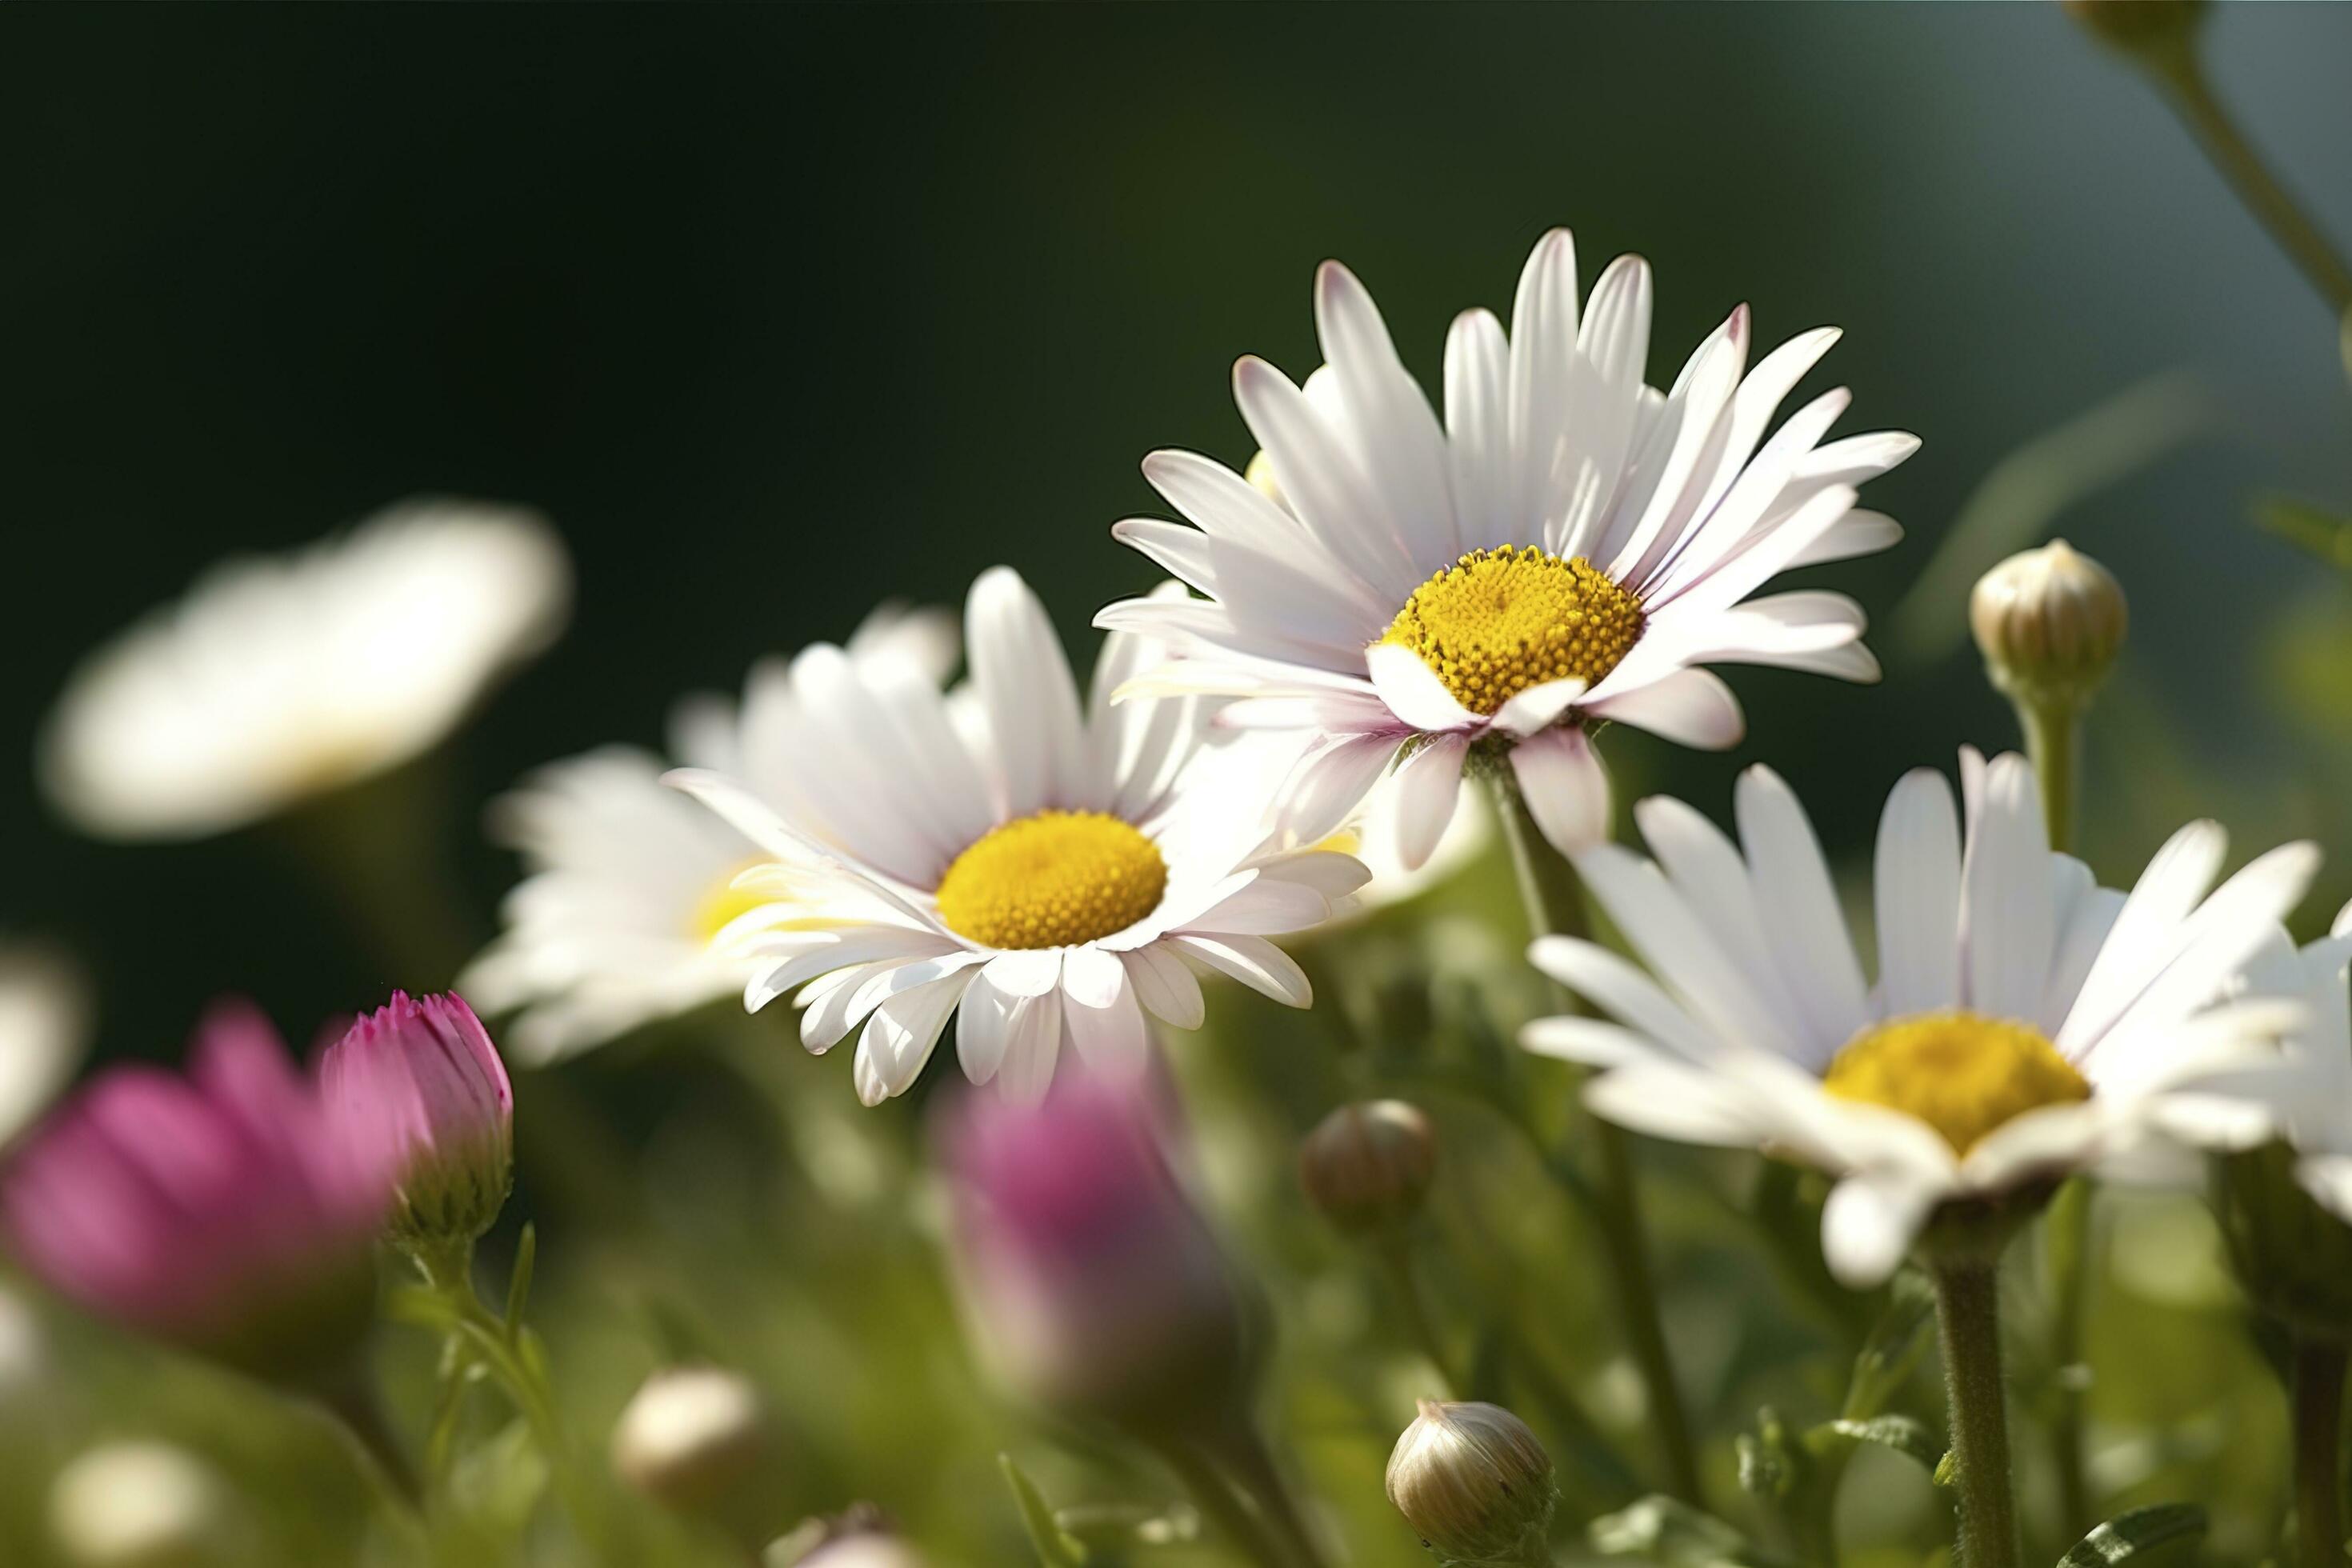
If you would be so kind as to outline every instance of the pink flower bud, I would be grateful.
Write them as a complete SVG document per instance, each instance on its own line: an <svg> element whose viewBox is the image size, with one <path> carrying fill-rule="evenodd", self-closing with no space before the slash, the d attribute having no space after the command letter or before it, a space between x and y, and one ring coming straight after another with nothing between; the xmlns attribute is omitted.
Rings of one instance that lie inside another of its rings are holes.
<svg viewBox="0 0 2352 1568"><path fill-rule="evenodd" d="M199 1027L186 1079L142 1066L112 1068L58 1110L26 1141L0 1178L0 1222L17 1258L62 1295L131 1328L277 1381L304 1384L341 1372L368 1325L373 1300L372 1245L391 1193L384 1167L341 1137L268 1021L247 1004L217 1005Z"/></svg>
<svg viewBox="0 0 2352 1568"><path fill-rule="evenodd" d="M1224 1418L1244 1399L1251 1369L1244 1310L1223 1253L1168 1161L1151 1078L1067 1075L1034 1107L985 1092L965 1096L942 1129L941 1152L953 1191L959 1279L976 1340L1003 1379L1017 1392L1054 1409L1154 1431L1195 1427Z"/></svg>
<svg viewBox="0 0 2352 1568"><path fill-rule="evenodd" d="M390 1224L394 1240L420 1255L468 1246L489 1226L503 1205L512 1180L512 1092L507 1071L477 1016L456 994L415 998L396 991L389 1004L358 1021L321 1058L319 1072L329 1111L343 1138L394 1172L398 1192Z"/></svg>

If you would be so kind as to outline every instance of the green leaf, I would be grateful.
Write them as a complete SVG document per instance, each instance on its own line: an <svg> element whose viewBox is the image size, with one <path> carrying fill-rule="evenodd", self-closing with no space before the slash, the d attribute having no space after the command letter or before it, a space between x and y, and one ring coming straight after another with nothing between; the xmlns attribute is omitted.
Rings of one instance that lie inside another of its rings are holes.
<svg viewBox="0 0 2352 1568"><path fill-rule="evenodd" d="M2060 1559L2057 1568L2093 1568L2121 1562L2156 1547L2176 1541L2202 1536L2208 1527L2205 1510L2195 1504L2162 1504L2132 1510L2098 1526Z"/></svg>
<svg viewBox="0 0 2352 1568"><path fill-rule="evenodd" d="M1910 1458L1933 1475L1939 1469L1946 1452L1944 1444L1922 1423L1909 1416L1888 1415L1860 1420L1839 1418L1824 1424L1815 1431L1853 1443L1868 1443L1890 1449Z"/></svg>
<svg viewBox="0 0 2352 1568"><path fill-rule="evenodd" d="M1014 1497L1028 1534L1042 1568L1082 1568L1087 1559L1084 1548L1063 1531L1044 1495L1007 1452L999 1454L999 1465Z"/></svg>
<svg viewBox="0 0 2352 1568"><path fill-rule="evenodd" d="M536 1446L528 1423L516 1419L486 1442L458 1458L450 1474L448 1489L464 1512L509 1537L520 1533L528 1524L551 1479L551 1465Z"/></svg>
<svg viewBox="0 0 2352 1568"><path fill-rule="evenodd" d="M520 1332L532 1283L535 1267L535 1225L527 1223L523 1228L508 1289L504 1320L510 1343L515 1342Z"/></svg>

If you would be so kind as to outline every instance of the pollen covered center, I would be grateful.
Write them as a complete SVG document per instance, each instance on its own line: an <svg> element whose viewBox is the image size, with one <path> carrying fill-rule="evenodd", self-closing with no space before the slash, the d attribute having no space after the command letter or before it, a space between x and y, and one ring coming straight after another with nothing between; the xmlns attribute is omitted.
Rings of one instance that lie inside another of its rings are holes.
<svg viewBox="0 0 2352 1568"><path fill-rule="evenodd" d="M1167 886L1167 866L1156 844L1129 823L1104 813L1046 810L1001 825L962 851L944 872L935 893L939 914L950 929L976 942L998 949L1037 949L1082 943L1113 934L1141 920L1158 907Z"/></svg>
<svg viewBox="0 0 2352 1568"><path fill-rule="evenodd" d="M1822 1085L1832 1095L1901 1110L1928 1124L1961 1155L1994 1130L2023 1113L2042 1107L2086 1100L2092 1093L2089 1084L2042 1034L2027 1025L1955 1011L1903 1017L1865 1031L1843 1047L1830 1066Z"/></svg>
<svg viewBox="0 0 2352 1568"><path fill-rule="evenodd" d="M1595 684L1620 662L1641 635L1644 619L1639 599L1580 556L1564 560L1530 546L1466 552L1414 591L1381 640L1413 649L1466 709L1489 716L1520 690L1554 680L1577 677Z"/></svg>

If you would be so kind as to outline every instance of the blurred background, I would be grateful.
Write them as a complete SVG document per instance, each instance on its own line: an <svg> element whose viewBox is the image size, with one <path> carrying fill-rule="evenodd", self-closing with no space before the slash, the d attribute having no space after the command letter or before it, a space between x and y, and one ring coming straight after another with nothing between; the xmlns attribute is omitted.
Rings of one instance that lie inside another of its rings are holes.
<svg viewBox="0 0 2352 1568"><path fill-rule="evenodd" d="M17 748L0 777L0 930L66 943L97 982L100 1055L174 1058L201 1005L228 989L259 996L292 1035L401 985L446 984L369 946L266 830L184 846L112 847L77 837L37 797L28 740L75 659L228 552L290 547L419 490L513 500L548 512L575 553L579 607L566 639L502 688L436 763L462 898L440 948L478 947L514 870L479 835L480 804L534 764L613 740L655 743L679 692L734 686L755 656L845 634L885 595L954 604L983 566L1015 564L1083 647L1095 608L1149 583L1150 567L1107 536L1120 516L1166 513L1136 464L1160 445L1248 458L1226 377L1241 353L1312 370L1311 268L1338 256L1371 287L1408 362L1434 389L1446 322L1467 304L1506 308L1527 250L1548 226L1572 226L1588 281L1619 250L1647 255L1658 273L1654 383L1743 300L1767 344L1825 322L1848 334L1807 385L1856 390L1840 432L1909 428L1926 448L1864 497L1910 530L1894 552L1809 574L1871 607L1888 683L1863 691L1771 670L1733 670L1752 738L1722 758L1612 737L1622 796L1666 788L1724 817L1736 768L1761 760L1791 777L1836 853L1860 851L1897 773L2015 738L1961 631L1958 598L1979 567L2054 530L2112 566L2132 598L2134 637L2094 724L2084 842L2108 876L2126 875L2184 816L2223 816L2240 854L2309 832L2336 848L2320 918L2352 887L2352 622L2341 577L2252 521L2261 494L2352 506L2352 403L2332 321L2144 82L2047 5L1454 6L11 9L0 14L0 342L16 573L0 634L0 722ZM2326 227L2352 236L2352 7L2223 5L2207 52L2219 89ZM623 1055L576 1074L613 1146L691 1165L677 1108L722 1122L720 1087ZM802 1058L771 1029L778 1083L847 1104L846 1063ZM530 1170L523 1195L559 1227L598 1200ZM1898 606L1966 515L1948 590ZM936 1487L995 1486L981 1436ZM838 1471L808 1479L811 1503L871 1481ZM887 1353L888 1323L869 1324L850 1368Z"/></svg>

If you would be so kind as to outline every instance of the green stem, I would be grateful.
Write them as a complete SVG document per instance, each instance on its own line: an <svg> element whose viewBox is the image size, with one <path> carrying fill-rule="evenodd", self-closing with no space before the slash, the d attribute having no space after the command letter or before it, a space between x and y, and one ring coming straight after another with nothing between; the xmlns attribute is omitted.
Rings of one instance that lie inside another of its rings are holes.
<svg viewBox="0 0 2352 1568"><path fill-rule="evenodd" d="M2096 1188L2088 1176L2079 1176L2063 1187L2048 1213L2046 1236L2053 1336L2053 1360L2057 1371L2057 1407L2051 1432L2054 1474L2059 1498L2062 1534L2077 1540L2097 1523L2087 1476L2085 1421L2086 1389L2083 1384L2088 1289L2094 1254L2093 1205Z"/></svg>
<svg viewBox="0 0 2352 1568"><path fill-rule="evenodd" d="M2011 1485L2011 1469L2000 1344L1997 1268L1992 1256L1969 1255L1930 1258L1929 1267L1937 1292L1959 1517L1958 1560L1969 1568L2017 1568L2021 1552Z"/></svg>
<svg viewBox="0 0 2352 1568"><path fill-rule="evenodd" d="M2293 1348L2291 1387L2298 1568L2345 1568L2345 1531L2342 1501L2341 1458L2347 1346L2339 1340L2298 1333Z"/></svg>
<svg viewBox="0 0 2352 1568"><path fill-rule="evenodd" d="M2041 792L2049 846L2054 852L2072 853L2074 837L2076 788L2082 748L2081 708L2076 704L2055 701L2034 702L2017 700L2014 705Z"/></svg>
<svg viewBox="0 0 2352 1568"><path fill-rule="evenodd" d="M1585 1133L1599 1169L1589 1193L1611 1268L1628 1349L1642 1380L1670 1492L1693 1506L1705 1507L1696 1448L1664 1331L1653 1269L1638 1207L1631 1154L1623 1132L1601 1118L1587 1118ZM1508 767L1497 767L1488 774L1530 928L1536 934L1582 934L1586 927L1581 892L1572 867L1540 837ZM1561 991L1566 1005L1574 1007L1574 999Z"/></svg>
<svg viewBox="0 0 2352 1568"><path fill-rule="evenodd" d="M1232 1546L1260 1568L1301 1568L1280 1545L1266 1522L1262 1520L1235 1483L1196 1446L1179 1439L1158 1445L1159 1450L1203 1514Z"/></svg>
<svg viewBox="0 0 2352 1568"><path fill-rule="evenodd" d="M1254 1497L1280 1545L1298 1568L1325 1568L1325 1556L1275 1456L1255 1424L1244 1420L1225 1439L1221 1447L1244 1489Z"/></svg>
<svg viewBox="0 0 2352 1568"><path fill-rule="evenodd" d="M1434 1325L1406 1237L1391 1231L1372 1238L1371 1249L1418 1348L1437 1373L1447 1399L1461 1397L1462 1385Z"/></svg>
<svg viewBox="0 0 2352 1568"><path fill-rule="evenodd" d="M2191 42L2181 46L2149 62L2157 79L2169 89L2175 108L2194 132L2210 160L2245 205L2312 283L2339 320L2352 312L2352 268L2240 132L2230 112L2212 91Z"/></svg>

